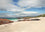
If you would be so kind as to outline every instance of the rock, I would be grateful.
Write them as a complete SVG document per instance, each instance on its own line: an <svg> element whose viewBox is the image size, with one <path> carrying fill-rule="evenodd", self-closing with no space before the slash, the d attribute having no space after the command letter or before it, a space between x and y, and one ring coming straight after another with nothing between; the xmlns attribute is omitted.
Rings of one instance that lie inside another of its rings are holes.
<svg viewBox="0 0 45 32"><path fill-rule="evenodd" d="M7 19L0 19L0 24L5 24L12 23L14 22Z"/></svg>

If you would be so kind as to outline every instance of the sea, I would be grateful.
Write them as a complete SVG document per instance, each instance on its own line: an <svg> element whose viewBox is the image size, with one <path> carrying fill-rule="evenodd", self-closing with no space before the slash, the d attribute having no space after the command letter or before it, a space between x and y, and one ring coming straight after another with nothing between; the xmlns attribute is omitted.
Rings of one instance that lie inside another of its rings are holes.
<svg viewBox="0 0 45 32"><path fill-rule="evenodd" d="M18 21L18 19L14 18L16 19L8 19L11 21Z"/></svg>

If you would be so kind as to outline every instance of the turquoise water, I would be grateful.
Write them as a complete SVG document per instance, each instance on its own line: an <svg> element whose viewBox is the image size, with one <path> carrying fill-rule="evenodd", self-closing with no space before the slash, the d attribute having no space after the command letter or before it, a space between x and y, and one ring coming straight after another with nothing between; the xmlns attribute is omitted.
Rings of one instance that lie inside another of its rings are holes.
<svg viewBox="0 0 45 32"><path fill-rule="evenodd" d="M8 19L11 20L19 20L17 19Z"/></svg>

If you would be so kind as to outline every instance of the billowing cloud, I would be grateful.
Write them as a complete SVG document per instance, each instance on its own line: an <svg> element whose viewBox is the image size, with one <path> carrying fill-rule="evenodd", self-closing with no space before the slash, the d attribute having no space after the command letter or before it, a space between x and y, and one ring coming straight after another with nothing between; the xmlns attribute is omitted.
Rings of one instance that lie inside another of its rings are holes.
<svg viewBox="0 0 45 32"><path fill-rule="evenodd" d="M11 11L20 11L25 9L20 9L22 8L15 6L17 5L13 5L13 0L0 0L0 10L4 11L2 10Z"/></svg>
<svg viewBox="0 0 45 32"><path fill-rule="evenodd" d="M35 16L32 14L36 14L34 15L38 14L38 12L30 11L24 11L22 12L18 15L25 16Z"/></svg>
<svg viewBox="0 0 45 32"><path fill-rule="evenodd" d="M21 6L19 7L25 7L29 8L34 7L45 7L45 0L20 0L18 4L19 5Z"/></svg>
<svg viewBox="0 0 45 32"><path fill-rule="evenodd" d="M28 16L32 16L30 15L34 16L31 14L37 14L39 12L29 11L24 11L27 9L33 7L45 7L45 0L19 0L18 3L13 2L13 0L0 0L0 10L3 11L7 11L7 13L1 13L3 14L0 13L1 16L0 17L17 17ZM8 10L10 12L11 11L13 13L8 13ZM15 4L19 5L19 7L15 5ZM24 9L24 7L25 7L25 8Z"/></svg>
<svg viewBox="0 0 45 32"><path fill-rule="evenodd" d="M25 11L22 13L27 14L37 13L37 12Z"/></svg>
<svg viewBox="0 0 45 32"><path fill-rule="evenodd" d="M7 9L9 4L10 4L11 1L9 0L0 0L0 9Z"/></svg>
<svg viewBox="0 0 45 32"><path fill-rule="evenodd" d="M35 16L32 14L36 14L34 15L39 14L37 12L29 11L30 12L26 11L22 11L20 12L18 11L16 12L17 11L10 13L6 12L8 13L0 13L1 16L0 17L19 17L30 16Z"/></svg>

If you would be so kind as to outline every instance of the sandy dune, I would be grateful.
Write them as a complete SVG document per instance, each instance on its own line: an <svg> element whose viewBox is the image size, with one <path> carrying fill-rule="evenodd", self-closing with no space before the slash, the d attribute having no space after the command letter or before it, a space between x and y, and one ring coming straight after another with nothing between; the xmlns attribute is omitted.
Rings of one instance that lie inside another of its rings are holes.
<svg viewBox="0 0 45 32"><path fill-rule="evenodd" d="M19 22L15 22L10 24L0 25L0 32L45 32L45 17L40 17L41 20L39 21L29 21L23 22L25 21Z"/></svg>

